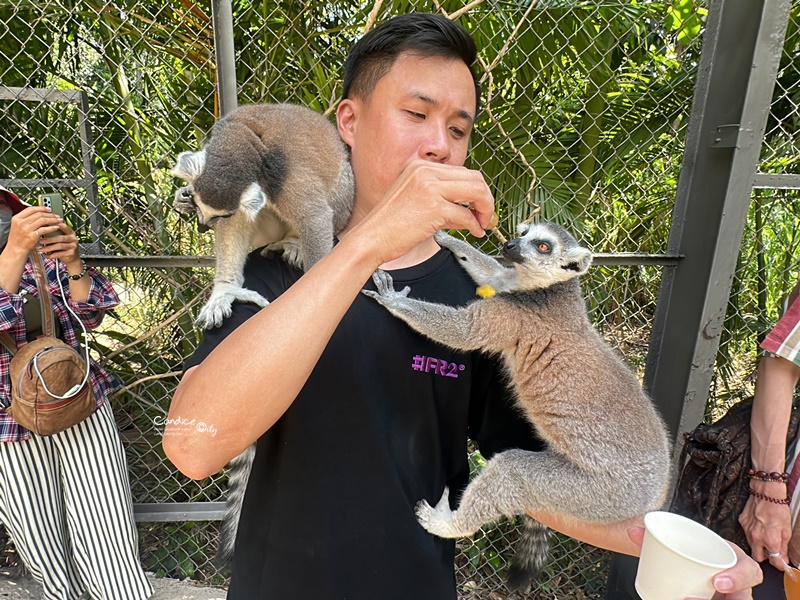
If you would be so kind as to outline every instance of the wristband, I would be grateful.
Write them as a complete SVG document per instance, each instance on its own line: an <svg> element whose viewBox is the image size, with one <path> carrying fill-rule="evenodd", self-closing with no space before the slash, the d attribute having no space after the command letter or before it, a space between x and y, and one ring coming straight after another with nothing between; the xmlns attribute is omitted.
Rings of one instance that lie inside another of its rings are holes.
<svg viewBox="0 0 800 600"><path fill-rule="evenodd" d="M70 275L68 272L67 275L68 279L75 281L81 279L85 274L86 276L87 268L85 263L81 258L81 261L82 269L80 273L76 275Z"/></svg>
<svg viewBox="0 0 800 600"><path fill-rule="evenodd" d="M789 477L789 472L768 472L761 470L750 469L748 472L748 478L752 480L757 480L767 482L782 483L787 484Z"/></svg>
<svg viewBox="0 0 800 600"><path fill-rule="evenodd" d="M785 499L776 498L760 493L750 488L748 491L750 495L762 500L781 505L789 505L791 501L790 497L783 498Z"/></svg>

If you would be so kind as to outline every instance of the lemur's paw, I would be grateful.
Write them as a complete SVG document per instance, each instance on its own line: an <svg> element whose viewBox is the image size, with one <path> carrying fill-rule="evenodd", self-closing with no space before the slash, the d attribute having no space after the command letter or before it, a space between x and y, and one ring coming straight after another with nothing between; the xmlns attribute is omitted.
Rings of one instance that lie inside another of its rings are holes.
<svg viewBox="0 0 800 600"><path fill-rule="evenodd" d="M265 256L270 252L280 253L284 261L291 266L300 270L304 270L304 266L302 258L301 246L298 238L289 237L267 245L261 250L261 255Z"/></svg>
<svg viewBox="0 0 800 600"><path fill-rule="evenodd" d="M268 305L269 301L256 292L234 284L226 283L219 283L214 285L211 295L199 314L195 322L199 327L206 329L220 326L223 320L232 314L232 304L236 301L255 304L261 307Z"/></svg>
<svg viewBox="0 0 800 600"><path fill-rule="evenodd" d="M175 194L173 205L175 210L183 214L192 215L196 213L196 206L191 189L187 186L178 189Z"/></svg>
<svg viewBox="0 0 800 600"><path fill-rule="evenodd" d="M394 288L392 276L387 272L379 269L373 273L372 278L377 288L377 292L366 290L362 290L363 293L380 301L385 304L385 301L390 301L394 299L408 296L411 288L407 286L398 292Z"/></svg>
<svg viewBox="0 0 800 600"><path fill-rule="evenodd" d="M438 245L451 251L455 256L461 260L468 260L462 249L465 243L464 241L450 235L441 230L440 230L435 233L434 238Z"/></svg>
<svg viewBox="0 0 800 600"><path fill-rule="evenodd" d="M454 519L454 512L450 510L449 501L449 489L445 488L443 495L435 507L431 507L426 500L422 500L417 503L415 510L416 517L419 523L429 532L443 538L455 538L462 537L466 533L459 530L456 525Z"/></svg>

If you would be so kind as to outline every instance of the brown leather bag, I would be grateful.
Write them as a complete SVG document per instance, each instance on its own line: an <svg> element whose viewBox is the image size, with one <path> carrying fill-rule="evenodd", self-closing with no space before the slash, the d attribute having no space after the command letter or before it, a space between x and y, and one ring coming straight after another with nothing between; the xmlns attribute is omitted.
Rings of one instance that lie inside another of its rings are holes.
<svg viewBox="0 0 800 600"><path fill-rule="evenodd" d="M38 252L33 251L30 255L33 264L42 310L42 320L44 335L18 348L12 337L6 332L0 332L0 341L13 355L9 366L11 381L11 405L4 410L24 427L41 436L48 436L62 431L88 418L96 409L96 401L86 361L74 348L54 336L55 320L43 262Z"/></svg>
<svg viewBox="0 0 800 600"><path fill-rule="evenodd" d="M702 523L726 539L735 543L749 554L751 549L738 519L748 499L749 479L747 475L751 465L751 443L750 420L753 401L751 397L734 404L723 417L711 424L701 423L692 431L684 435L684 442L678 466L679 476L669 510ZM800 421L800 413L795 399L787 433L787 454L792 455Z"/></svg>

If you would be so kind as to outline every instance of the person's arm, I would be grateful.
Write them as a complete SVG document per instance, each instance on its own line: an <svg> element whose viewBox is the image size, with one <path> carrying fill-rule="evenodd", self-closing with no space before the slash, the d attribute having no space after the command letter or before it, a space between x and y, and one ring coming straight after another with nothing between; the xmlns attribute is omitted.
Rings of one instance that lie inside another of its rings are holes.
<svg viewBox="0 0 800 600"><path fill-rule="evenodd" d="M398 180L381 203L343 236L339 244L281 296L235 330L199 365L186 372L173 397L163 440L165 454L185 475L197 479L216 473L272 426L290 405L304 384L341 319L374 270L382 264L402 256L432 236L438 229L463 228L480 237L492 214L494 202L481 174L463 168L415 161ZM194 432L179 432L169 424L180 418L214 424L218 434L213 437ZM455 202L469 203L474 210L458 206Z"/></svg>
<svg viewBox="0 0 800 600"><path fill-rule="evenodd" d="M617 523L601 524L570 519L558 514L529 512L528 514L548 527L573 538L595 546L616 552L639 557L644 535L643 516ZM713 579L715 588L718 593L714 596L714 600L747 600L752 598L751 588L761 583L762 574L760 566L737 546L729 542L737 556L737 565L718 574Z"/></svg>
<svg viewBox="0 0 800 600"><path fill-rule="evenodd" d="M534 512L525 511L532 517L549 528L573 538L597 547L632 556L638 556L641 548L641 542L637 543L629 537L631 528L643 528L643 516L616 523L606 524L579 520L556 513Z"/></svg>
<svg viewBox="0 0 800 600"><path fill-rule="evenodd" d="M786 437L791 411L794 390L800 376L800 367L783 358L766 356L760 360L757 374L756 389L751 418L751 454L753 470L779 473L785 470ZM739 518L751 547L752 556L757 562L767 559L767 552L780 552L781 556L768 559L776 568L783 569L783 560L788 558L788 547L791 534L791 518L789 506L773 502L754 496L750 496ZM786 483L755 480L748 482L751 489L769 498L784 499L787 495Z"/></svg>

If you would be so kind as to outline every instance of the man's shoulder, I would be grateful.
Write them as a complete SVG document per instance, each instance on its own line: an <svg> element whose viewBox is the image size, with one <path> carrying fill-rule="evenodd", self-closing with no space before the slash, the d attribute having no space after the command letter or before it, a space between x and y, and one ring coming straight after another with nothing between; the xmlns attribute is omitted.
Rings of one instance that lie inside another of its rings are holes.
<svg viewBox="0 0 800 600"><path fill-rule="evenodd" d="M243 271L246 287L254 288L258 290L267 289L278 295L287 289L302 276L303 272L289 265L282 257L280 253L270 252L263 252L264 248L259 248L249 253Z"/></svg>

